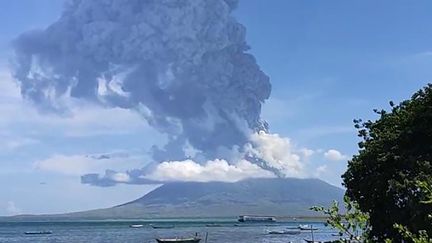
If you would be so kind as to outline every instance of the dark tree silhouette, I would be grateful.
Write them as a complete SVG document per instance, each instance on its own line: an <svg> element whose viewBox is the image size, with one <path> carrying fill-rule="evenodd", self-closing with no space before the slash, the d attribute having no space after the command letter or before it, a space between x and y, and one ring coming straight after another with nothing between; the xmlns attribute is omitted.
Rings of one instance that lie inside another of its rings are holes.
<svg viewBox="0 0 432 243"><path fill-rule="evenodd" d="M361 211L369 213L370 227L369 237L375 241L382 242L387 238L399 242L403 237L394 224L404 225L410 232L417 232L424 230L431 238L432 234L432 219L428 216L432 211L432 204L423 203L428 197L419 187L419 181L428 184L432 184L432 84L429 85L415 93L411 99L401 102L398 106L390 101L391 112L374 110L380 117L375 121L354 120L359 136L362 140L359 144L359 152L348 162L348 169L343 176L344 184L347 189L346 194L352 201L357 202Z"/></svg>

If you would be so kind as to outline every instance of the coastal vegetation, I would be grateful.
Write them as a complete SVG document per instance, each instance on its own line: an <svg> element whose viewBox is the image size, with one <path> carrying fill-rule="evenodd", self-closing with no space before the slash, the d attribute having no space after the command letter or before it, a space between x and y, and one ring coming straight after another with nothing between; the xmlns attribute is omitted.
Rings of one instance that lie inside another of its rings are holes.
<svg viewBox="0 0 432 243"><path fill-rule="evenodd" d="M405 242L426 243L432 242L432 118L432 83L417 92L408 100L404 101L397 105L390 101L391 111L373 110L379 116L377 120L371 121L354 120L360 138L358 154L348 161L348 169L342 176L346 190L345 205L347 209L345 214L340 213L336 202L331 208L313 207L312 209L326 214L330 225L337 229L346 237L364 242Z"/></svg>

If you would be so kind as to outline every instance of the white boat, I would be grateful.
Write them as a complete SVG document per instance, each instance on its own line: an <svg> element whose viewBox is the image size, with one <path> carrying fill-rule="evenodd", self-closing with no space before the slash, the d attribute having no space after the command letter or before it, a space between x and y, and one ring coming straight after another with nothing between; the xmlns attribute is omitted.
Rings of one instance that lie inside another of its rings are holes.
<svg viewBox="0 0 432 243"><path fill-rule="evenodd" d="M141 228L145 226L141 224L140 224L133 224L128 226L131 228Z"/></svg>
<svg viewBox="0 0 432 243"><path fill-rule="evenodd" d="M311 225L310 225L304 224L306 225L300 225L299 224L298 229L303 230L318 230L318 228L316 228Z"/></svg>

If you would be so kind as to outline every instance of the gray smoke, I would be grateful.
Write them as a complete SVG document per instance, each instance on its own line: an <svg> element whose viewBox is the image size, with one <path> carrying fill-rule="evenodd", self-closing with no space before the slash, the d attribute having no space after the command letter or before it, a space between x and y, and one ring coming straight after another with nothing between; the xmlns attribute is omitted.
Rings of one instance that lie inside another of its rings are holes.
<svg viewBox="0 0 432 243"><path fill-rule="evenodd" d="M219 151L237 146L242 147L252 132L268 130L266 123L260 119L261 105L269 97L271 89L269 79L260 69L252 55L247 52L249 48L245 40L245 27L237 22L231 15L237 4L237 0L74 0L67 3L60 19L45 29L22 34L14 42L16 56L14 77L18 80L23 97L34 102L40 109L63 113L67 107L61 102L64 97L78 98L108 106L135 110L143 116L151 126L168 135L169 141L164 148L152 147L152 153L154 161L179 160L186 158L184 146L189 145L200 151L199 156L205 159L212 159L223 156Z"/></svg>

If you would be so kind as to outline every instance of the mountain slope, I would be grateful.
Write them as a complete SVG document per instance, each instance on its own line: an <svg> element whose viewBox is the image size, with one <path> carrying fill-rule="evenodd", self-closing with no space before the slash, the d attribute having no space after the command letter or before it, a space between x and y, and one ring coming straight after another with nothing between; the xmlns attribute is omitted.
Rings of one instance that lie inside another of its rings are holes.
<svg viewBox="0 0 432 243"><path fill-rule="evenodd" d="M176 182L165 184L140 198L124 204L110 208L56 215L19 216L13 217L17 220L40 219L60 220L87 219L124 219L157 218L196 217L233 217L244 214L287 216L316 216L317 214L309 210L310 206L319 205L327 206L334 200L342 201L344 190L317 179L301 179L287 178L285 179L250 179L233 183L215 182Z"/></svg>
<svg viewBox="0 0 432 243"><path fill-rule="evenodd" d="M112 208L69 214L73 216L89 217L134 218L167 217L226 217L244 214L261 214L283 216L309 216L316 215L308 209L314 205L328 205L334 200L342 201L343 190L317 179L300 179L288 178L286 179L250 179L234 183L212 182L203 183L199 182L175 182L166 184L138 199Z"/></svg>
<svg viewBox="0 0 432 243"><path fill-rule="evenodd" d="M277 203L327 203L339 198L344 194L342 190L317 179L290 179L254 179L246 180L235 183L211 182L206 183L192 182L179 182L166 184L142 197L136 200L123 205L138 204L145 206L159 204L177 204L190 203L203 204L236 203L256 203L258 201L267 201Z"/></svg>

